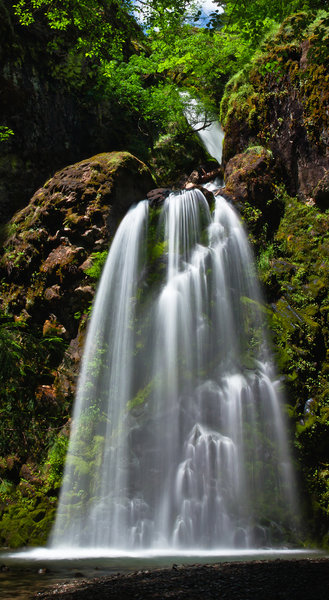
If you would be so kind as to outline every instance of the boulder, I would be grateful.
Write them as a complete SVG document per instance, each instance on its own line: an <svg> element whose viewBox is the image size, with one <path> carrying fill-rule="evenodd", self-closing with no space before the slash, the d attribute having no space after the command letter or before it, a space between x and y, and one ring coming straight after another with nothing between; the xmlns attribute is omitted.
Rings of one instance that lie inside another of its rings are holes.
<svg viewBox="0 0 329 600"><path fill-rule="evenodd" d="M273 184L275 165L273 159L272 153L268 150L261 146L249 147L245 152L235 155L227 164L225 170L225 184L224 193L234 201L242 203L248 201L252 204L261 207L265 206L266 202L273 197L274 188Z"/></svg>
<svg viewBox="0 0 329 600"><path fill-rule="evenodd" d="M63 338L63 348L55 354L53 374L46 383L50 390L61 389L60 395L71 397L82 351L86 314L91 304L96 282L87 275L88 269L93 263L93 255L107 250L119 222L131 205L146 197L147 193L154 185L150 172L144 164L128 152L111 152L97 155L59 171L36 192L28 205L14 216L8 225L8 233L0 263L0 277L6 282L3 287L1 308L14 315L17 322L26 323L34 330L36 336ZM65 344L69 344L65 360L65 368L59 368L65 349ZM36 393L41 398L45 397L45 388L39 386ZM73 374L69 372L72 366Z"/></svg>
<svg viewBox="0 0 329 600"><path fill-rule="evenodd" d="M263 244L266 236L270 235L278 226L282 212L281 203L277 200L274 182L278 180L279 176L276 165L271 151L261 146L249 147L245 152L236 155L230 159L225 168L225 186L221 193L236 206L248 226L251 241L255 246Z"/></svg>

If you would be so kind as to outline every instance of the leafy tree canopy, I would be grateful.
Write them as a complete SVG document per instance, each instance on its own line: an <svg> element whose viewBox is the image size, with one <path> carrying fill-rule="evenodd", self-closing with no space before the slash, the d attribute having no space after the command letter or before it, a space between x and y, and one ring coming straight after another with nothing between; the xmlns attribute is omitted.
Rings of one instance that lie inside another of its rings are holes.
<svg viewBox="0 0 329 600"><path fill-rule="evenodd" d="M212 15L211 23L214 28L224 27L227 33L238 30L243 38L251 40L254 45L258 43L267 31L272 27L274 22L280 23L286 17L296 12L303 11L315 11L329 7L329 0L225 0L214 0L214 3L218 5L220 12Z"/></svg>
<svg viewBox="0 0 329 600"><path fill-rule="evenodd" d="M202 0L17 0L12 4L22 25L28 25L39 19L47 22L52 30L69 33L76 41L76 46L98 64L102 92L123 113L129 114L136 122L136 126L151 148L159 135L174 126L180 131L184 126L179 89L189 89L191 94L200 97L214 112L228 79L250 61L262 38L288 15L301 10L315 11L328 5L328 0L215 0L219 10L211 16L206 28L198 25Z"/></svg>
<svg viewBox="0 0 329 600"><path fill-rule="evenodd" d="M77 41L77 47L82 48L87 56L105 56L110 54L120 57L127 37L134 29L136 32L136 24L131 15L133 4L132 0L20 0L13 3L15 12L21 24L27 26L39 21L45 21L53 31L68 31Z"/></svg>

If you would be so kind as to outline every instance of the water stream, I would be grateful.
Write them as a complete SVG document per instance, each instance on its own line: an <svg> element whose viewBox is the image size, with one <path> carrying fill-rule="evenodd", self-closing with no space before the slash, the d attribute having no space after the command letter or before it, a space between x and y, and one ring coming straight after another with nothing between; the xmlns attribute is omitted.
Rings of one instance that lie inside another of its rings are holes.
<svg viewBox="0 0 329 600"><path fill-rule="evenodd" d="M222 161L222 152L224 136L224 132L218 120L213 115L205 113L204 108L200 102L194 98L192 98L188 92L180 92L180 96L182 101L184 114L189 124L196 132L199 137L202 144L206 149L207 151L218 163L220 165Z"/></svg>
<svg viewBox="0 0 329 600"><path fill-rule="evenodd" d="M174 551L183 549L246 548L277 546L289 539L297 511L294 482L278 388L264 333L261 299L245 232L235 211L222 197L217 195L213 213L199 189L169 195L161 210L150 210L145 200L131 210L122 222L114 239L99 287L89 330L73 418L73 427L56 522L51 540L53 549L61 546L112 549L123 553L132 550Z"/></svg>

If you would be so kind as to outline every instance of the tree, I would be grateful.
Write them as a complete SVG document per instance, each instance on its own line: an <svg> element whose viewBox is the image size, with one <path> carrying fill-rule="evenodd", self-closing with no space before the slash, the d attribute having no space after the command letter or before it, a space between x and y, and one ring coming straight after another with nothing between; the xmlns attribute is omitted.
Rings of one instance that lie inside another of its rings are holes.
<svg viewBox="0 0 329 600"><path fill-rule="evenodd" d="M77 48L82 48L86 56L98 56L103 57L110 56L121 57L126 43L131 33L137 31L136 21L131 16L133 4L132 0L21 0L13 3L15 13L22 25L29 26L37 21L46 22L53 31L67 31L76 42Z"/></svg>
<svg viewBox="0 0 329 600"><path fill-rule="evenodd" d="M227 32L238 27L242 36L251 40L255 47L270 28L274 22L279 23L288 16L296 12L303 11L314 11L329 8L329 0L271 0L270 2L267 0L214 0L215 3L222 12L219 14L212 14L212 23L215 28L224 26Z"/></svg>

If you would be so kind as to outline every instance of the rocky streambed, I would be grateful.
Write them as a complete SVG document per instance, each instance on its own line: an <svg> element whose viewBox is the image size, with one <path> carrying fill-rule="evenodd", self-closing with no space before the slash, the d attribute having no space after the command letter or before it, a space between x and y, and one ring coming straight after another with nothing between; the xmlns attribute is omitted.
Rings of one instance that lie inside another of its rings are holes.
<svg viewBox="0 0 329 600"><path fill-rule="evenodd" d="M36 599L49 600L53 598L67 600L161 600L168 598L175 600L211 600L215 599L246 600L324 600L328 598L329 584L329 558L305 558L289 560L257 560L249 562L237 562L184 566L173 564L172 568L148 570L143 570L126 574L117 574L110 577L97 578L90 580L81 580L57 585L45 592L32 596Z"/></svg>

